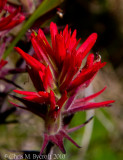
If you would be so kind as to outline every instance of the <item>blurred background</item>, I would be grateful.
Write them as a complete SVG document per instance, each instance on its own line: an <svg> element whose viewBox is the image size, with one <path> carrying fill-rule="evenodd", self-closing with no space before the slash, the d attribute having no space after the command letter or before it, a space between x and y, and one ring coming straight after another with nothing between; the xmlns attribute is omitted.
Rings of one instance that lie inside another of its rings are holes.
<svg viewBox="0 0 123 160"><path fill-rule="evenodd" d="M96 100L97 102L112 99L116 101L111 108L98 109L94 111L82 112L76 114L73 119L71 123L70 127L75 126L83 122L92 115L94 115L93 120L83 128L70 135L82 148L78 149L65 139L65 146L67 153L64 159L79 160L123 160L123 111L122 107L123 103L123 92L122 94L123 86L123 27L123 0L65 0L57 7L59 8L50 12L50 16L49 14L39 18L33 26L32 29L36 30L37 24L46 31L47 37L50 41L49 31L47 27L48 27L51 21L56 22L59 28L63 28L67 23L72 30L77 29L77 39L81 38L81 43L93 32L98 33L98 38L96 43L93 48L92 53L98 53L102 56L102 61L106 61L107 65L99 71L92 84L87 90L85 94L89 94L93 92L97 92L107 85L106 91L100 96ZM18 119L20 123L11 124L7 125L1 124L0 127L0 150L1 154L14 150L40 150L42 142L43 121L30 113L23 111L17 110L16 113L8 117L8 120L14 119ZM23 76L17 78L16 83L22 86L25 90L31 86L31 83L27 74L24 73ZM27 42L25 36L18 42L17 46L18 46L28 52L31 45L31 42ZM12 60L16 65L16 61L20 58L15 51L11 51L14 53L9 56L8 60ZM28 14L27 18L32 15L36 7ZM55 149L56 153L61 153L56 147ZM16 2L19 4L23 2L22 0ZM15 29L11 34L14 34ZM34 0L35 4L38 2ZM44 19L48 19L45 21ZM40 20L40 24L38 23Z"/></svg>

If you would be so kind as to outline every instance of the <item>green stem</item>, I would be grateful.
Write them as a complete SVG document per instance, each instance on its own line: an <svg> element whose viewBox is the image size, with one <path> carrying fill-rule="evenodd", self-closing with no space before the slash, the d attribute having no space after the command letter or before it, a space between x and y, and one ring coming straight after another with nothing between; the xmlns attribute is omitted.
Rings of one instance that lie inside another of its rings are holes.
<svg viewBox="0 0 123 160"><path fill-rule="evenodd" d="M34 22L36 20L41 16L45 14L46 13L59 5L63 0L44 0L40 5L35 11L30 18L26 21L21 30L17 36L12 42L5 52L3 56L3 59L5 59L10 53L13 49L14 47L25 33L32 25Z"/></svg>

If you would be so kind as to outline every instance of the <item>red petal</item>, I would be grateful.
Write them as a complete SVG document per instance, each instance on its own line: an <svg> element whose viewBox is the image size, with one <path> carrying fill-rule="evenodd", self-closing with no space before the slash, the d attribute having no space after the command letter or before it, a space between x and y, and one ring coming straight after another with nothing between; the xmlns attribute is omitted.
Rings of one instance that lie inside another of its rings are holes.
<svg viewBox="0 0 123 160"><path fill-rule="evenodd" d="M30 92L26 91L14 90L14 92L24 95L26 95L26 97L23 97L24 99L35 102L40 103L48 103L49 101L49 94L46 92L37 92L39 93L35 92Z"/></svg>
<svg viewBox="0 0 123 160"><path fill-rule="evenodd" d="M64 59L66 55L66 51L64 43L64 39L62 35L58 34L56 36L56 45L55 43L56 47L55 45L55 51L56 55L54 56L56 56L56 60L58 63L60 65Z"/></svg>
<svg viewBox="0 0 123 160"><path fill-rule="evenodd" d="M12 90L15 92L19 94L30 96L37 96L39 94L36 92L24 91L16 90Z"/></svg>
<svg viewBox="0 0 123 160"><path fill-rule="evenodd" d="M43 81L43 85L46 91L48 90L48 88L52 87L53 83L53 80L51 72L49 68L49 65L45 70L44 78Z"/></svg>
<svg viewBox="0 0 123 160"><path fill-rule="evenodd" d="M46 53L49 55L53 56L53 52L51 47L48 42L42 30L40 29L39 28L38 33L37 37L38 37L40 42L42 42L42 46L46 49Z"/></svg>
<svg viewBox="0 0 123 160"><path fill-rule="evenodd" d="M48 43L47 45L48 41L47 43L42 39L41 38L39 35L39 33L42 34L40 33L42 31L40 30L39 29L40 32L38 32L37 38L34 34L33 32L31 35L31 41L34 49L38 58L43 64L48 65L53 69L53 68L49 60L48 55L49 54L52 52L51 46L50 49L48 49L50 47L47 47ZM48 50L48 52L46 51ZM45 43L47 44L44 44Z"/></svg>
<svg viewBox="0 0 123 160"><path fill-rule="evenodd" d="M87 39L79 48L77 51L77 52L81 52L83 57L83 60L87 54L93 46L94 45L97 38L97 33L92 33Z"/></svg>
<svg viewBox="0 0 123 160"><path fill-rule="evenodd" d="M75 29L71 37L70 36L70 40L68 44L67 45L66 43L66 49L67 47L72 53L72 50L76 48L76 44L77 40L76 39L76 35L77 31ZM67 46L68 45L68 47Z"/></svg>
<svg viewBox="0 0 123 160"><path fill-rule="evenodd" d="M55 39L56 35L58 32L57 27L55 23L51 22L50 25L51 38L52 44L53 49L55 49Z"/></svg>
<svg viewBox="0 0 123 160"><path fill-rule="evenodd" d="M64 60L62 69L60 74L59 79L60 84L58 85L61 85L62 84L66 74L68 71L69 67L67 66L70 66L71 62L71 53L68 53L66 56L66 58Z"/></svg>
<svg viewBox="0 0 123 160"><path fill-rule="evenodd" d="M76 100L74 105L73 106L73 107L78 106L79 106L83 103L91 100L98 96L103 92L105 92L103 91L107 88L106 87L104 88L98 92L87 97L79 99Z"/></svg>
<svg viewBox="0 0 123 160"><path fill-rule="evenodd" d="M31 70L27 65L27 70L34 85L37 91L44 91L44 89L41 77L39 75L39 71L38 71L34 68L35 69L31 68ZM41 73L43 73L42 71ZM37 82L38 82L38 83L37 84Z"/></svg>
<svg viewBox="0 0 123 160"><path fill-rule="evenodd" d="M45 98L49 98L49 93L41 91L39 91L38 94L43 97Z"/></svg>
<svg viewBox="0 0 123 160"><path fill-rule="evenodd" d="M65 45L68 39L68 25L66 25L65 29L63 31L63 35L65 43Z"/></svg>
<svg viewBox="0 0 123 160"><path fill-rule="evenodd" d="M82 84L83 84L87 81L91 79L97 72L99 69L103 67L106 63L105 62L103 63L97 62L99 63L94 64L93 67L90 68L81 72L72 82L69 87L68 90L69 91L77 87Z"/></svg>
<svg viewBox="0 0 123 160"><path fill-rule="evenodd" d="M31 41L35 52L39 60L43 62L44 60L45 62L46 56L43 52L41 48L38 43L38 41L34 33L32 31L31 37Z"/></svg>
<svg viewBox="0 0 123 160"><path fill-rule="evenodd" d="M28 65L30 65L30 66L38 71L39 70L44 71L45 68L46 67L34 58L28 54L26 53L18 47L15 47L15 50L24 58Z"/></svg>
<svg viewBox="0 0 123 160"><path fill-rule="evenodd" d="M103 107L110 107L112 102L113 103L116 101L112 100L109 100L111 101L107 101L96 103L89 103L85 105L70 109L69 109L63 113L66 114L70 114L81 111L86 110L98 108Z"/></svg>
<svg viewBox="0 0 123 160"><path fill-rule="evenodd" d="M38 95L33 95L35 96L27 96L22 98L33 102L40 103L48 103L49 101L49 97L48 99L44 97L42 97Z"/></svg>
<svg viewBox="0 0 123 160"><path fill-rule="evenodd" d="M50 110L53 111L55 110L55 107L56 105L54 92L51 90L50 93Z"/></svg>
<svg viewBox="0 0 123 160"><path fill-rule="evenodd" d="M72 52L70 59L69 59L71 63L69 67L68 68L68 64L67 62L64 69L64 65L63 68L64 70L62 72L66 69L67 72L65 72L62 74L66 73L66 75L64 75L64 80L60 85L60 90L61 92L65 90L69 85L75 75L79 69L81 65L81 54L78 53L77 55L75 51L73 54ZM60 77L63 78L63 75Z"/></svg>
<svg viewBox="0 0 123 160"><path fill-rule="evenodd" d="M89 54L87 58L87 61L85 66L84 69L87 68L92 67L93 66L94 58L94 54Z"/></svg>
<svg viewBox="0 0 123 160"><path fill-rule="evenodd" d="M67 92L65 90L65 92L62 96L58 101L56 104L60 107L58 108L61 109L61 108L65 102L68 98L67 96Z"/></svg>

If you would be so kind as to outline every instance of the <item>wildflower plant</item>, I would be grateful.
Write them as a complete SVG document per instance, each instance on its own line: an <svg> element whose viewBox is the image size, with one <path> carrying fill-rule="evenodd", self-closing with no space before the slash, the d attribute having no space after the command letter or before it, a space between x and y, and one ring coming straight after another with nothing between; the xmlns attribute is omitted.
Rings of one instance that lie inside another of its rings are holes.
<svg viewBox="0 0 123 160"><path fill-rule="evenodd" d="M55 23L51 22L50 26L50 30L52 47L48 42L42 30L40 28L37 33L33 31L31 35L31 40L35 53L31 56L18 47L15 47L15 49L23 58L26 62L26 68L29 75L32 81L36 91L30 91L14 90L14 92L24 96L21 98L11 94L11 97L21 102L21 104L17 104L10 102L17 107L22 109L27 110L35 114L43 119L45 123L44 138L40 154L42 154L47 145L51 142L59 147L59 148L63 153L67 153L66 152L63 142L64 138L68 139L71 142L77 147L80 148L80 147L69 135L69 133L73 132L82 127L91 120L91 118L83 124L80 125L73 128L69 128L69 124L72 118L76 112L103 107L110 107L114 101L112 100L95 103L90 101L102 93L106 88L106 87L100 91L87 97L79 98L77 100L77 95L85 90L90 84L99 70L100 69L105 66L105 62L102 63L99 55L95 55L92 53L87 55L91 49L95 43L97 38L97 34L95 33L91 34L83 44L77 49L76 48L80 41L80 38L78 41L76 38L77 31L75 29L73 33L71 33L71 29L69 29L67 24L64 30L59 32ZM83 59L87 56L87 60L84 66Z"/></svg>

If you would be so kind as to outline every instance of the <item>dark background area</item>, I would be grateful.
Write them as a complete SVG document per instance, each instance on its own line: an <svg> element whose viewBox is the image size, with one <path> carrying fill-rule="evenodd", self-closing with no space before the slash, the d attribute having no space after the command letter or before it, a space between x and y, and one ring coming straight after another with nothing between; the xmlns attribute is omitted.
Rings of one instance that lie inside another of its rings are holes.
<svg viewBox="0 0 123 160"><path fill-rule="evenodd" d="M62 7L64 12L64 17L58 21L59 25L63 25L68 24L73 29L77 29L78 34L77 34L79 38L82 36L83 40L93 32L99 33L98 34L98 39L93 49L95 51L104 52L102 51L106 49L107 53L104 57L108 58L112 63L114 68L116 68L122 65L123 53L123 28L122 30L123 24L123 11L122 9L123 1L118 0L66 0L63 5Z"/></svg>

